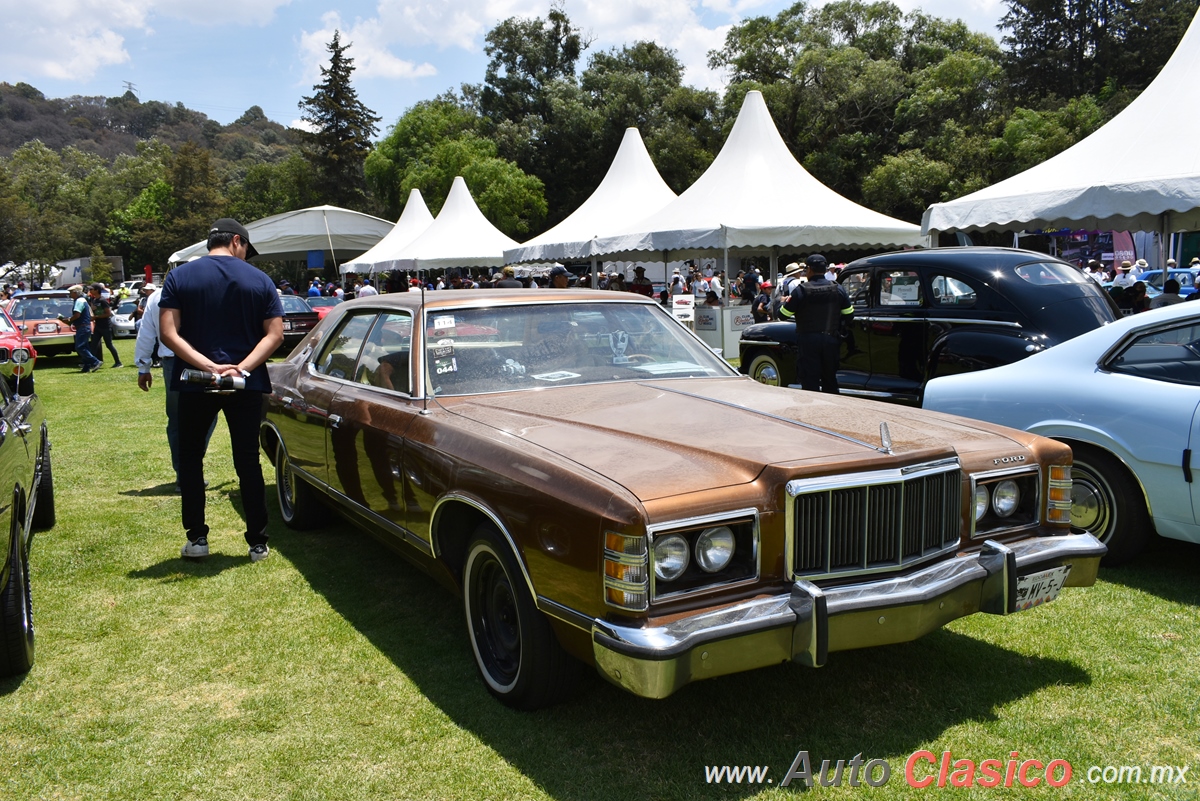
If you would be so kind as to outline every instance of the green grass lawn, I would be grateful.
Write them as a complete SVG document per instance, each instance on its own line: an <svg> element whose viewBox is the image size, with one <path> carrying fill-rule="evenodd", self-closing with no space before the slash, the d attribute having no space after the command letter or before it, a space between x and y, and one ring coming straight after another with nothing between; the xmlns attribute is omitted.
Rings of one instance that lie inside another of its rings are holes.
<svg viewBox="0 0 1200 801"><path fill-rule="evenodd" d="M458 600L375 540L344 522L314 533L294 534L277 521L273 475L263 459L271 502L272 558L254 566L247 559L227 434L219 423L206 464L211 552L202 563L181 560L182 531L165 437L161 375L150 394L137 391L133 366L79 375L74 356L39 363L36 381L51 423L58 525L34 538L32 558L38 660L29 675L0 682L0 799L659 799L796 797L801 783L778 787L798 751L807 749L814 760L886 759L892 776L883 788L815 787L817 797L1177 798L1200 797L1200 547L1162 541L1130 568L1103 571L1095 588L1067 590L1056 603L1007 618L977 615L908 645L833 655L821 670L784 666L693 684L663 702L638 699L591 674L570 703L534 714L512 712L492 700L476 677ZM904 784L904 760L920 749L972 760L1067 759L1076 773L1063 788L913 789ZM1187 784L1090 784L1089 767L1158 765L1191 766ZM705 765L769 765L771 784L709 784ZM124 342L123 361L132 365L132 342Z"/></svg>

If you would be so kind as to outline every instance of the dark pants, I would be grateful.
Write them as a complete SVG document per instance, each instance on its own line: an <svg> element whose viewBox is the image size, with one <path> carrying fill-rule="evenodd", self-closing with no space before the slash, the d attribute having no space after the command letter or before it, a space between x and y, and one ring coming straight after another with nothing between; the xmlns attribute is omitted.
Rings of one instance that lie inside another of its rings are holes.
<svg viewBox="0 0 1200 801"><path fill-rule="evenodd" d="M251 546L267 542L266 526L268 521L264 482L259 459L258 433L263 411L263 393L250 391L236 391L229 394L202 392L180 392L178 400L179 436L179 480L182 499L182 522L190 542L207 536L209 529L205 522L205 493L203 473L203 460L208 432L218 413L223 411L230 435L234 465L238 477L246 522L245 540Z"/></svg>
<svg viewBox="0 0 1200 801"><path fill-rule="evenodd" d="M90 340L90 349L100 363L103 364L103 353L101 349L101 340L112 355L114 363L120 363L120 357L114 346L111 323L107 319L103 320L96 319L93 324L93 330Z"/></svg>
<svg viewBox="0 0 1200 801"><path fill-rule="evenodd" d="M179 397L181 393L170 388L170 379L174 357L165 355L162 359L163 371L163 379L166 387L165 394L165 406L167 421L166 432L176 484L180 484L179 437ZM205 435L203 456L216 425L216 416L214 415Z"/></svg>
<svg viewBox="0 0 1200 801"><path fill-rule="evenodd" d="M75 350L79 355L82 367L89 369L99 365L100 363L90 348L89 344L91 336L91 331L89 327L88 329L76 330L74 344Z"/></svg>
<svg viewBox="0 0 1200 801"><path fill-rule="evenodd" d="M840 365L840 341L837 336L823 333L801 333L797 335L798 354L797 359L797 371L801 386L805 390L839 394L837 372Z"/></svg>

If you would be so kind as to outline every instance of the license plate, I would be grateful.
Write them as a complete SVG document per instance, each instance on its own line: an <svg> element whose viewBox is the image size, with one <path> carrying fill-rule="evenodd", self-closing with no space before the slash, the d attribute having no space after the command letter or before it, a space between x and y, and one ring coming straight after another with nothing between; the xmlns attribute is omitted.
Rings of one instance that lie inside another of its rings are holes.
<svg viewBox="0 0 1200 801"><path fill-rule="evenodd" d="M38 333L56 333L58 330L58 325L54 323L39 323L36 329Z"/></svg>
<svg viewBox="0 0 1200 801"><path fill-rule="evenodd" d="M1049 602L1055 599L1065 584L1070 570L1071 565L1065 565L1026 576L1018 577L1017 586L1016 611L1022 611Z"/></svg>
<svg viewBox="0 0 1200 801"><path fill-rule="evenodd" d="M285 320L283 323L283 331L289 331L293 330L293 326L292 322Z"/></svg>

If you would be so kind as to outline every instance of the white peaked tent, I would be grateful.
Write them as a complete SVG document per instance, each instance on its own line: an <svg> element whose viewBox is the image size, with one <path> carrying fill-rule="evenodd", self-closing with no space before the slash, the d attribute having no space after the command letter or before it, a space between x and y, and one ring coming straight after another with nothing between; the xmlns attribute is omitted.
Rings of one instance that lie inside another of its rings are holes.
<svg viewBox="0 0 1200 801"><path fill-rule="evenodd" d="M653 163L637 128L626 129L620 146L602 182L586 201L569 216L553 228L513 249L505 251L505 263L516 263L587 259L591 257L593 240L601 236L621 231L661 209L677 197L662 179Z"/></svg>
<svg viewBox="0 0 1200 801"><path fill-rule="evenodd" d="M1096 132L1060 154L1013 177L953 201L933 205L924 213L922 227L926 232L1064 227L1110 230L1193 230L1200 227L1200 88L1200 16L1198 12L1173 55L1153 82L1126 108Z"/></svg>
<svg viewBox="0 0 1200 801"><path fill-rule="evenodd" d="M454 267L496 267L504 264L504 250L516 247L518 243L495 228L480 211L462 177L456 176L443 207L436 218L423 233L396 254L394 269L413 271L446 269Z"/></svg>
<svg viewBox="0 0 1200 801"><path fill-rule="evenodd" d="M419 190L415 188L410 193L408 200L400 217L390 232L372 248L358 257L342 264L340 270L343 275L349 273L371 273L389 271L397 267L397 255L408 245L429 228L434 219L427 207Z"/></svg>
<svg viewBox="0 0 1200 801"><path fill-rule="evenodd" d="M637 253L670 251L672 256L687 257L716 249L827 248L870 248L924 245L918 226L897 220L853 203L817 181L798 163L780 137L760 91L748 92L738 117L723 148L705 173L673 202L657 212L627 227L624 232L597 240L593 254L617 258L637 258Z"/></svg>
<svg viewBox="0 0 1200 801"><path fill-rule="evenodd" d="M310 251L325 251L326 258L334 262L367 251L384 238L393 227L393 223L367 214L327 205L274 215L246 224L251 241L258 253L254 260L305 260ZM168 261L175 264L207 254L207 241L202 241L170 255Z"/></svg>

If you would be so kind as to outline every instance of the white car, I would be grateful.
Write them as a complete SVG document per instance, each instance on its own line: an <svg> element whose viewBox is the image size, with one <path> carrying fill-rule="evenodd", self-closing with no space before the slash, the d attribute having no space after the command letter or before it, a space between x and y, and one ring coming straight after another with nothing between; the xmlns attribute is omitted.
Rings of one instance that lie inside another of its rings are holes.
<svg viewBox="0 0 1200 801"><path fill-rule="evenodd" d="M128 338L136 336L136 328L133 316L140 300L136 297L130 297L121 301L113 312L112 329L114 338Z"/></svg>
<svg viewBox="0 0 1200 801"><path fill-rule="evenodd" d="M1071 525L1091 532L1109 547L1105 565L1121 564L1138 554L1153 531L1164 537L1200 543L1200 461L1192 456L1200 446L1200 302L1187 302L1126 317L1011 365L933 380L926 385L924 408L990 421L1060 440L1074 449Z"/></svg>

